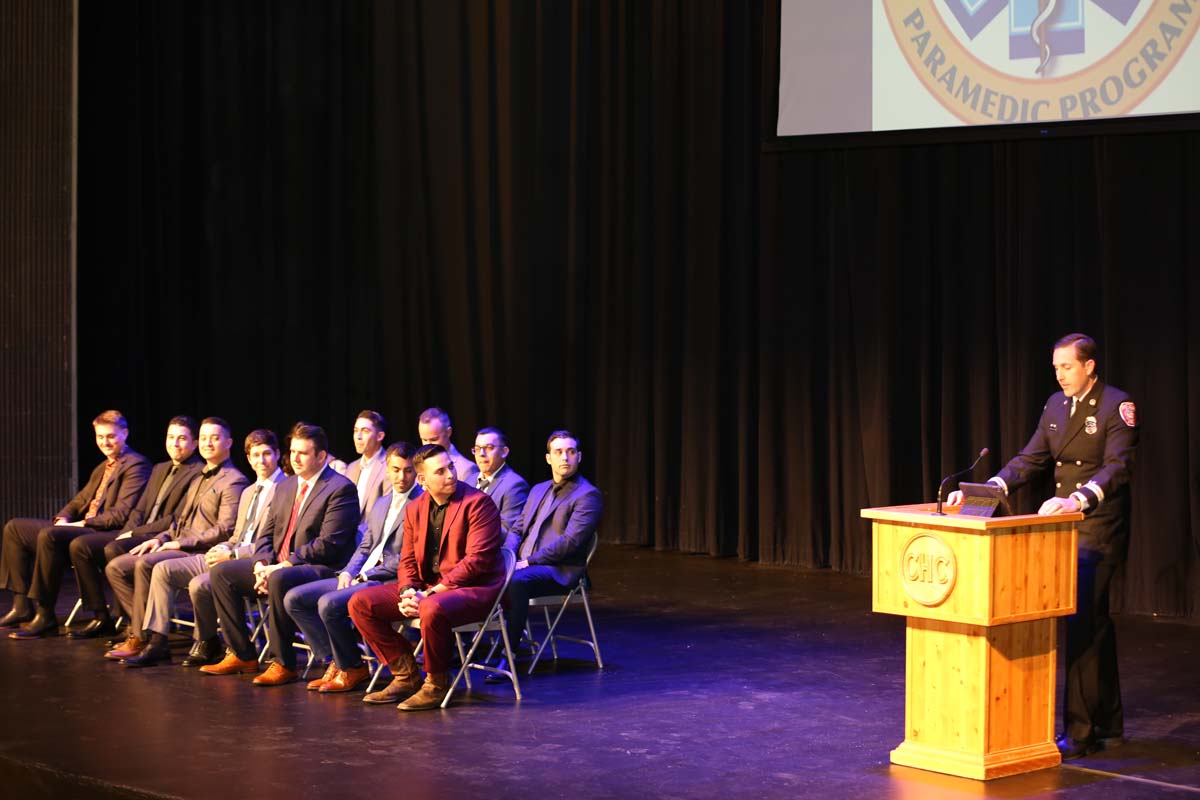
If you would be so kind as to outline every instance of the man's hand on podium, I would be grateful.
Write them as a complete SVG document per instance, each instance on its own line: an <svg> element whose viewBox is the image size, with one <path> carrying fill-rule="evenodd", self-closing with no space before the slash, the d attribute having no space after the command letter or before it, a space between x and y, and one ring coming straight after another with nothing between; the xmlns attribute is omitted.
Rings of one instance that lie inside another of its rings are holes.
<svg viewBox="0 0 1200 800"><path fill-rule="evenodd" d="M961 490L955 490L949 494L946 500L946 505L955 506L962 505L965 496Z"/></svg>
<svg viewBox="0 0 1200 800"><path fill-rule="evenodd" d="M1060 498L1058 497L1052 497L1045 501L1039 509L1038 514L1043 515L1051 515L1068 513L1072 513L1080 511L1080 504L1075 498L1071 497Z"/></svg>

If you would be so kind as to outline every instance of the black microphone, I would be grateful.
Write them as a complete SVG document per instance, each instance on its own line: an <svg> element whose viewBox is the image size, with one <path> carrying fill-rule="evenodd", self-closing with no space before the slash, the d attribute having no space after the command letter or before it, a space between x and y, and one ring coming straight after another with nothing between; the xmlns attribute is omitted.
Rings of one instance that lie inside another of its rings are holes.
<svg viewBox="0 0 1200 800"><path fill-rule="evenodd" d="M984 446L979 453L977 458L969 467L965 469L947 476L940 483L937 496L937 509L933 515L945 515L942 510L943 502L942 495L946 483L952 479L963 475L972 472L978 464L989 452L988 448Z"/></svg>

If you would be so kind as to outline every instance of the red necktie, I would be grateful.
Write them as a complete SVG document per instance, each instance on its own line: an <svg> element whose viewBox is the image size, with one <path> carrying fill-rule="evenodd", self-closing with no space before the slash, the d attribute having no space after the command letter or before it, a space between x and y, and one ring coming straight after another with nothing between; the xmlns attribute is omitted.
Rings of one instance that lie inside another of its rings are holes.
<svg viewBox="0 0 1200 800"><path fill-rule="evenodd" d="M301 488L293 507L287 530L278 555L278 562L286 561L291 551L291 544L296 524L299 511L302 504L308 488L308 483L302 483Z"/></svg>

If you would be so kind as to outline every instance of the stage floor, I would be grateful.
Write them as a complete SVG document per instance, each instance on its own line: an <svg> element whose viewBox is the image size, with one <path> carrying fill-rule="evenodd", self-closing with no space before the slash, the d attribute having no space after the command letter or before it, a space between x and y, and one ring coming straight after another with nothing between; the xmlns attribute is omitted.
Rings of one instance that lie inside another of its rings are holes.
<svg viewBox="0 0 1200 800"><path fill-rule="evenodd" d="M4 734L0 742L0 783L7 798L160 797L205 798L343 797L458 798L921 798L1162 798L1200 795L1200 626L1139 617L1117 619L1129 744L1058 768L983 783L889 765L888 752L903 739L904 620L870 613L870 581L836 574L754 566L628 547L602 546L593 564L593 602L606 669L599 671L573 645L564 645L564 658L523 681L524 701L514 702L510 686L477 684L475 693L460 695L451 709L411 714L362 704L360 694L318 696L302 685L258 689L247 676L215 678L173 665L133 671L102 659L103 642L69 642L64 636L29 643L0 639ZM70 586L59 609L64 617L75 597ZM579 630L582 614L569 611L568 629ZM187 640L178 637L175 661L186 652ZM9 608L8 593L0 593L0 611Z"/></svg>

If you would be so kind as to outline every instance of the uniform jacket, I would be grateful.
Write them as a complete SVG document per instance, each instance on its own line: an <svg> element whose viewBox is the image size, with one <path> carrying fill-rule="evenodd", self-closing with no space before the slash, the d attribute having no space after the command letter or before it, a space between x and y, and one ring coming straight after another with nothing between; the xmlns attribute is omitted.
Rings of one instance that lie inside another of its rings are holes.
<svg viewBox="0 0 1200 800"><path fill-rule="evenodd" d="M1045 406L1037 427L1028 444L997 474L1011 490L1024 484L1041 471L1054 468L1055 496L1066 497L1077 491L1088 497L1089 505L1079 529L1081 550L1091 550L1122 558L1127 550L1131 507L1130 482L1139 435L1134 404L1127 394L1098 380L1074 413L1070 415L1071 400L1061 391L1051 396Z"/></svg>

